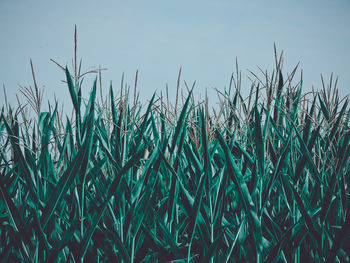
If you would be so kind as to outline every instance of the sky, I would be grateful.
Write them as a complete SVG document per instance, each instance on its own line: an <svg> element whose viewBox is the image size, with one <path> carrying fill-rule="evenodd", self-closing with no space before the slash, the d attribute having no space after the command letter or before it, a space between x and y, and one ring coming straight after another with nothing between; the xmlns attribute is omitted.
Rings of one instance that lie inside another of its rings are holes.
<svg viewBox="0 0 350 263"><path fill-rule="evenodd" d="M350 1L346 0L292 1L230 1L226 0L176 1L94 1L88 0L82 1L0 0L0 84L6 88L9 102L16 105L15 95L18 91L19 86L33 86L30 64L32 58L38 87L44 89L44 102L52 99L54 95L65 104L70 105L68 87L60 81L65 79L64 72L49 60L52 58L62 65L72 69L71 63L74 53L74 26L77 25L78 35L78 58L82 58L82 69L86 70L94 66L109 69L102 72L103 91L107 94L111 80L115 93L119 92L123 72L127 83L133 88L136 70L138 70L138 90L141 100L148 100L155 91L164 93L168 83L170 97L174 98L179 70L182 66L181 87L185 88L183 80L190 86L196 81L194 93L198 97L208 92L209 100L216 101L217 97L214 88L221 90L228 87L231 75L236 69L236 57L242 74L242 92L249 92L251 71L261 75L259 67L271 73L274 68L274 42L278 52L284 51L283 75L289 74L299 61L303 72L303 91L322 88L320 73L327 82L332 72L339 77L338 85L341 95L348 95L350 90ZM82 94L88 97L95 75L85 77ZM0 106L4 103L3 91L1 89Z"/></svg>

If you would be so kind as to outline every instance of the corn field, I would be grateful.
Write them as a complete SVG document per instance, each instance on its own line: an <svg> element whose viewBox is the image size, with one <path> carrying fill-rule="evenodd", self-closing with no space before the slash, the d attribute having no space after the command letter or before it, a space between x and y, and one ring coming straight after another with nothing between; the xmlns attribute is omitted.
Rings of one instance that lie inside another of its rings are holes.
<svg viewBox="0 0 350 263"><path fill-rule="evenodd" d="M233 74L228 90L218 91L220 101L218 109L209 110L209 100L195 101L192 88L188 88L183 97L177 94L175 106L170 103L168 97L155 94L145 105L141 105L137 96L130 98L129 89L122 86L117 97L111 84L108 97L98 102L98 80L94 82L87 101L82 96L82 75L76 66L70 73L67 67L63 68L73 107L73 117L64 117L58 110L58 103L50 104L47 111L42 111L42 94L37 87L20 89L28 102L15 108L9 104L3 105L0 115L0 262L349 262L350 244L350 135L348 98L340 99L335 83L331 80L321 90L307 93L302 93L302 79L293 85L296 69L288 76L282 74L280 59L273 74L261 80L257 77L249 89L250 95L243 99L240 73Z"/></svg>

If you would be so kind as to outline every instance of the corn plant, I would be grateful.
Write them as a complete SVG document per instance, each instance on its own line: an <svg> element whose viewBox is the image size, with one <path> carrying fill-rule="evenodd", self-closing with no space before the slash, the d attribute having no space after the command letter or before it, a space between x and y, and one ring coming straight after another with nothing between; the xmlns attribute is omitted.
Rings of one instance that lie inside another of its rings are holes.
<svg viewBox="0 0 350 263"><path fill-rule="evenodd" d="M122 86L120 96L116 97L111 84L107 100L96 101L97 79L93 84L87 101L82 99L82 75L75 65L73 77L67 67L63 68L73 107L73 118L64 117L58 110L58 102L41 112L39 92L22 89L36 113L34 118L25 110L29 107L21 104L16 110L9 104L2 108L0 118L0 197L0 262L221 262L349 262L350 245L350 147L349 110L347 98L340 99L332 79L320 92L302 93L302 81L292 84L296 69L284 80L281 68L281 57L272 76L264 73L264 82L258 78L251 84L249 97L243 99L240 72L233 76L228 90L218 92L221 105L210 114L207 100L196 102L191 88L181 107L176 104L172 111L169 103L156 93L144 107L136 97L130 103L129 89Z"/></svg>

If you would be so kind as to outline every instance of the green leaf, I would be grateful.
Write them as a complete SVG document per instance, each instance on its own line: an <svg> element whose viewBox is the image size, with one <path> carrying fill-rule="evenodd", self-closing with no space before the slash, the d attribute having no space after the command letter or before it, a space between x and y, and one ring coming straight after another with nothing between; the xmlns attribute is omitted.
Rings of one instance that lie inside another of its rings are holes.
<svg viewBox="0 0 350 263"><path fill-rule="evenodd" d="M257 252L261 251L262 247L262 235L261 224L258 218L254 204L251 197L247 186L240 171L232 158L232 156L226 143L220 132L217 130L216 132L221 146L223 150L225 155L227 171L231 179L234 183L238 191L238 194L244 210L246 214L248 219L248 223L251 229L250 230L253 236L255 242L254 244Z"/></svg>
<svg viewBox="0 0 350 263"><path fill-rule="evenodd" d="M318 95L319 100L321 107L321 109L327 121L329 121L330 117L329 112L324 102L321 98L319 94Z"/></svg>
<svg viewBox="0 0 350 263"><path fill-rule="evenodd" d="M81 147L77 155L72 161L61 177L56 186L49 200L46 202L44 211L40 220L42 225L42 228L45 229L54 212L56 208L71 186L75 177L79 174L79 171L81 167L81 161L87 153L88 149L88 139L85 144Z"/></svg>
<svg viewBox="0 0 350 263"><path fill-rule="evenodd" d="M9 217L11 220L14 227L15 231L19 232L23 227L23 223L20 215L13 201L7 191L5 186L3 184L2 178L0 178L0 189L1 197L5 205L8 212ZM3 169L1 176L2 177L6 176L5 175L5 169Z"/></svg>
<svg viewBox="0 0 350 263"><path fill-rule="evenodd" d="M326 263L330 263L335 261L336 256L346 240L348 239L350 232L350 203L349 201L346 211L347 211L345 220L343 225L336 233L336 235L333 241L333 244L330 253L329 253L327 258Z"/></svg>
<svg viewBox="0 0 350 263"><path fill-rule="evenodd" d="M264 169L265 161L265 152L264 150L265 146L264 146L262 133L261 126L261 119L260 114L257 108L257 106L253 107L255 108L255 139L257 155L258 165L260 173L260 177L264 178L265 176L265 167Z"/></svg>

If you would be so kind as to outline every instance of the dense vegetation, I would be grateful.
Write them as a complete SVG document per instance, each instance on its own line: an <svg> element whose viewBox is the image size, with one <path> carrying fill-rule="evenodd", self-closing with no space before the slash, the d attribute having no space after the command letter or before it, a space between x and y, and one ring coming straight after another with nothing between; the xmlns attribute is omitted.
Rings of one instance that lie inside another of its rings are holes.
<svg viewBox="0 0 350 263"><path fill-rule="evenodd" d="M143 108L136 97L129 99L129 89L122 86L120 96L116 97L111 86L107 100L97 102L95 81L88 101L81 99L82 75L76 66L72 77L68 68L64 69L73 107L73 117L64 119L58 110L58 104L50 105L47 111L41 111L41 94L35 82L34 88L21 88L22 93L28 98L28 103L14 108L6 103L0 112L0 262L169 262L343 262L349 260L350 242L350 135L348 98L341 100L332 79L320 92L302 93L302 81L292 84L296 69L283 80L281 60L276 60L275 73L252 83L249 98L242 98L240 73L235 74L228 89L218 93L221 99L218 110L209 110L208 101L195 101L191 88L184 100L178 95L174 107L167 97L155 95ZM35 114L28 114L30 105Z"/></svg>

